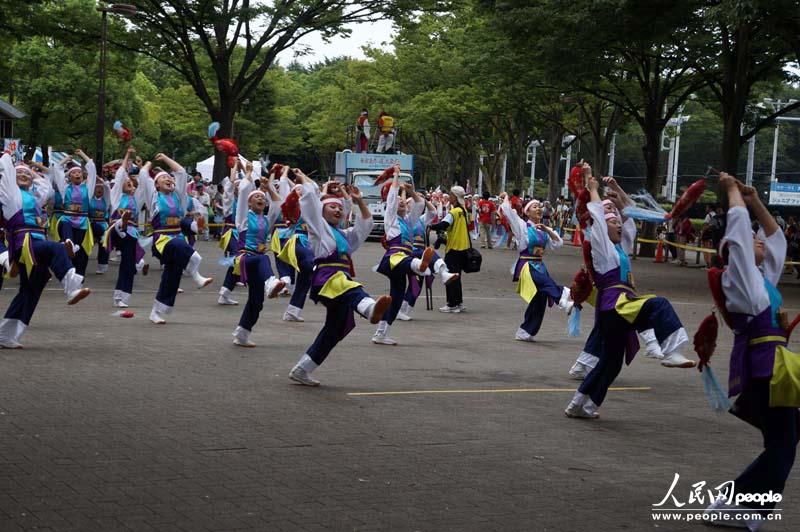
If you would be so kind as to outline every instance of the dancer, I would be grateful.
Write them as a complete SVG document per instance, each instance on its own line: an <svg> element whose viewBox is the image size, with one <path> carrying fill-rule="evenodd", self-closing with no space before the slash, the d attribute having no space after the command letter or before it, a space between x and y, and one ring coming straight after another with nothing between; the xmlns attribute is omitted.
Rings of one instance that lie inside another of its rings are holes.
<svg viewBox="0 0 800 532"><path fill-rule="evenodd" d="M590 236L591 252L591 271L597 291L596 304L596 322L603 340L602 354L597 365L581 384L565 411L567 417L597 418L597 409L602 403L609 388L621 370L623 361L631 362L639 347L636 331L636 321L658 323L657 335L661 343L666 346L665 355L680 350L689 340L674 310L666 299L649 295L640 297L636 295L628 255L632 250L636 227L632 219L626 220L624 224L616 212L606 213L599 195L599 182L592 176L588 184L590 199L588 208L592 221L592 228ZM605 183L610 184L610 178L606 178Z"/></svg>
<svg viewBox="0 0 800 532"><path fill-rule="evenodd" d="M645 344L645 357L660 360L662 366L670 368L691 368L695 366L694 362L686 358L673 344L674 338L670 336L671 324L657 319L658 315L641 315L634 323L637 332ZM570 376L581 381L597 364L598 360L602 353L602 337L596 321L584 346L575 363L569 371ZM605 178L604 182L608 185L606 197L602 202L604 215L614 214L621 218L621 213L625 207L634 203L613 178ZM588 213L586 209L582 207L579 223L582 230L587 236L591 231L590 219L586 225ZM586 266L591 272L591 245L589 240L584 240L582 244L584 251L584 258L589 257ZM591 174L590 166L586 173ZM585 168L589 166L584 163Z"/></svg>
<svg viewBox="0 0 800 532"><path fill-rule="evenodd" d="M240 182L238 178L239 164L237 167L232 168L229 176L225 177L222 182L223 188L223 200L224 232L220 239L220 247L223 251L226 258L236 255L239 245L239 235L236 222L236 217ZM218 305L238 305L238 301L232 299L232 293L239 279L234 273L234 268L232 264L227 269L223 284L219 292Z"/></svg>
<svg viewBox="0 0 800 532"><path fill-rule="evenodd" d="M294 169L296 181L302 185L300 199L301 212L309 230L309 244L315 255L315 265L310 296L315 303L322 303L326 308L325 324L313 343L289 373L289 379L307 386L319 386L320 382L311 377L311 373L324 361L331 351L355 326L353 311L357 312L374 324L378 323L393 301L390 296L381 296L376 300L370 297L358 282L352 281L353 271L352 253L367 239L373 224L373 219L357 187L351 187L350 194L360 211L352 228L342 230L338 227L342 220L343 204L341 198L330 196L320 196L316 185L298 169Z"/></svg>
<svg viewBox="0 0 800 532"><path fill-rule="evenodd" d="M282 317L283 321L294 322L304 322L302 312L311 283L314 265L314 256L308 244L308 228L301 215L299 201L299 194L297 190L293 190L285 198L281 206L282 216L289 226L280 232L281 251L275 260L291 265L294 270L294 285L289 303Z"/></svg>
<svg viewBox="0 0 800 532"><path fill-rule="evenodd" d="M105 246L103 236L108 229L110 203L110 187L102 178L98 177L93 191L93 195L90 199L89 204L89 211L90 225L94 242L98 243L97 267L96 274L104 274L108 271L109 251Z"/></svg>
<svg viewBox="0 0 800 532"><path fill-rule="evenodd" d="M295 270L292 265L279 258L285 242L281 242L281 235L291 226L290 222L284 219L281 212L274 225L270 245L272 251L276 261L276 270L278 275L285 284L285 288L281 292L280 296L285 296L290 295L294 287L295 275ZM260 179L260 188L267 194L267 187L274 187L275 183L273 179L280 174L277 184L280 201L284 201L292 189L292 183L288 176L289 172L289 166L275 163L270 169L268 180Z"/></svg>
<svg viewBox="0 0 800 532"><path fill-rule="evenodd" d="M563 240L553 229L541 223L542 207L538 200L533 199L525 205L524 211L528 218L527 222L520 217L510 203L507 195L504 191L500 196L502 203L500 209L509 222L510 228L517 243L520 254L514 269L513 281L518 283L517 292L528 304L524 316L524 320L515 334L515 340L533 342L541 326L546 306L551 306L556 302L561 309L568 313L572 310L573 304L570 298L570 289L557 284L551 277L543 260L545 249L559 249L563 244Z"/></svg>
<svg viewBox="0 0 800 532"><path fill-rule="evenodd" d="M410 225L413 235L413 256L421 260L426 247L425 242L425 233L429 225L434 222L437 215L435 207L421 195L406 199L409 204L409 211ZM423 282L430 288L433 282L433 276L420 276L410 271L408 278L408 286L397 319L404 321L412 320L413 309L421 291ZM445 286L450 283L455 281L460 275L456 273L450 273L443 259L434 251L429 267L431 272L440 276L442 282Z"/></svg>
<svg viewBox="0 0 800 532"><path fill-rule="evenodd" d="M408 204L405 199L405 193L409 193L416 201L418 196L411 184L403 184L403 195L400 191L401 186L399 181L400 169L399 165L394 165L394 178L383 187L382 195L386 205L384 217L384 228L386 244L386 251L376 270L389 278L392 304L379 323L376 331L372 338L373 343L385 345L396 345L397 341L389 337L389 330L401 308L405 293L407 276L412 273L422 276L428 275L428 267L434 255L433 248L425 248L420 259L413 255L413 239L411 229L416 223L417 219L408 215Z"/></svg>
<svg viewBox="0 0 800 532"><path fill-rule="evenodd" d="M286 284L274 276L267 251L270 238L270 226L277 218L280 208L280 198L272 186L267 188L271 196L268 213L264 214L267 204L267 198L263 191L255 188L252 178L252 163L248 162L245 176L239 184L239 196L237 201L236 222L239 235L239 246L234 268L235 272L248 287L248 299L244 307L238 325L233 333L233 343L238 346L251 348L257 345L250 340L250 335L263 307L265 292L268 298L275 298Z"/></svg>
<svg viewBox="0 0 800 532"><path fill-rule="evenodd" d="M47 202L51 191L49 180L35 175L28 166L21 164L15 167L8 149L0 158L0 200L8 240L9 263L2 266L12 272L11 262L19 264L19 289L0 323L0 348L21 348L20 339L30 322L42 292L50 278L50 269L62 284L69 305L73 305L91 294L90 288L82 288L83 276L79 275L69 259L65 245L46 240L43 208Z"/></svg>
<svg viewBox="0 0 800 532"><path fill-rule="evenodd" d="M174 172L174 177L163 169L157 168L155 178L150 178L149 172L142 170L139 175L144 202L151 214L154 236L152 251L154 256L159 259L163 267L161 280L149 319L156 324L166 324L166 315L172 313L184 268L191 275L197 287L202 289L214 280L203 276L198 272L202 257L191 248L181 230L192 231L195 235L200 230L198 213L196 221L190 222L184 218L189 199L186 192L187 174L183 167L162 153L154 158L166 165Z"/></svg>
<svg viewBox="0 0 800 532"><path fill-rule="evenodd" d="M138 271L147 276L149 265L144 262L145 252L139 242L140 235L135 222L138 218L141 204L144 203L143 187L137 187L138 181L129 173L130 158L136 151L129 147L115 175L114 184L110 192L111 222L102 239L103 245L109 252L113 249L120 250L120 261L117 279L113 295L114 307L125 308L129 306L133 288L134 277ZM149 175L150 161L138 170L143 175Z"/></svg>
<svg viewBox="0 0 800 532"><path fill-rule="evenodd" d="M85 176L82 168L76 164L70 166L73 157L68 156L59 163L51 166L53 174L53 181L62 197L64 212L58 223L58 230L61 241L68 244L67 250L78 274L84 276L87 268L89 256L94 246L93 233L90 228L89 211L90 197L94 192L97 176L95 163L80 149L76 149L74 153L83 159L85 163ZM65 174L65 165L70 165L67 169Z"/></svg>
<svg viewBox="0 0 800 532"><path fill-rule="evenodd" d="M721 173L719 181L720 193L727 196L729 206L725 236L721 244L723 258L728 257L725 271L713 270L709 273L715 304L734 333L729 372L729 397L738 396L730 412L760 430L763 436L764 451L734 480L736 494L781 494L795 459L800 419L798 413L797 366L785 363L798 355L787 351L787 321L785 312L781 310L782 298L777 288L785 259L787 245L784 235L753 187L745 186L727 173ZM752 531L757 530L775 506L775 502L760 502L728 505L725 498L718 498L706 511L715 517L709 524L745 527ZM757 235L752 231L748 207L760 225ZM748 513L751 519L743 519L740 513ZM753 518L759 512L762 519Z"/></svg>

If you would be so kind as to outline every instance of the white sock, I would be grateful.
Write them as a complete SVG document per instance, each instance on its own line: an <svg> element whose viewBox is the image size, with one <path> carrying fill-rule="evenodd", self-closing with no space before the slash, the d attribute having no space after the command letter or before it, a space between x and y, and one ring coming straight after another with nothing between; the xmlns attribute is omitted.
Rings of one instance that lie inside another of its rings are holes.
<svg viewBox="0 0 800 532"><path fill-rule="evenodd" d="M308 375L313 372L319 365L312 360L307 354L304 354L296 365L305 370Z"/></svg>
<svg viewBox="0 0 800 532"><path fill-rule="evenodd" d="M370 319L372 311L376 302L375 300L370 297L366 297L361 300L357 306L357 312L365 318Z"/></svg>
<svg viewBox="0 0 800 532"><path fill-rule="evenodd" d="M202 258L197 252L194 252L191 257L186 267L186 271L192 275L196 274L198 272L199 268Z"/></svg>
<svg viewBox="0 0 800 532"><path fill-rule="evenodd" d="M433 265L433 269L436 274L438 274L442 272L446 272L449 273L449 271L444 261L440 258L439 257Z"/></svg>

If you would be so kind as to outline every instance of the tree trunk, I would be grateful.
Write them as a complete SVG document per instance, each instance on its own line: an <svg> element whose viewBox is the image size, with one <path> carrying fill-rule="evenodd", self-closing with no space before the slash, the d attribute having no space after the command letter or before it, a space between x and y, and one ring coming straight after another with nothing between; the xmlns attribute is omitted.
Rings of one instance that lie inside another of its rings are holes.
<svg viewBox="0 0 800 532"><path fill-rule="evenodd" d="M233 108L229 106L223 106L220 110L218 115L214 117L220 126L217 136L220 138L233 138L234 123L235 117L235 113ZM227 155L215 149L214 157L215 156L214 162L213 179L214 184L220 183L230 172L227 162Z"/></svg>
<svg viewBox="0 0 800 532"><path fill-rule="evenodd" d="M548 163L548 199L551 203L555 202L560 194L560 190L559 177L558 179L561 150L561 135L556 134L554 137L555 141L550 143L548 147L549 154Z"/></svg>
<svg viewBox="0 0 800 532"><path fill-rule="evenodd" d="M656 198L661 195L662 178L659 174L659 167L661 143L661 134L663 130L663 126L658 125L664 121L652 120L648 128L644 131L645 137L645 144L642 149L646 167L646 190ZM650 223L645 223L643 227L643 237L647 239L654 240L656 236L656 224ZM640 245L639 255L648 257L654 256L655 250L655 245L644 243Z"/></svg>
<svg viewBox="0 0 800 532"><path fill-rule="evenodd" d="M740 134L741 118L736 117L734 112L725 117L721 153L720 170L736 176L741 146Z"/></svg>

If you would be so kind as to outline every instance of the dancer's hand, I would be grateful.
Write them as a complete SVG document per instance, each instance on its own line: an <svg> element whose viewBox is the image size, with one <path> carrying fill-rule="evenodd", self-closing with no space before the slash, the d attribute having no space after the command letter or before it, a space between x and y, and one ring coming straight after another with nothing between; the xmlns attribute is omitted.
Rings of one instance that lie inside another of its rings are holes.
<svg viewBox="0 0 800 532"><path fill-rule="evenodd" d="M597 192L599 189L599 182L594 177L590 177L587 184L587 188L591 191Z"/></svg>
<svg viewBox="0 0 800 532"><path fill-rule="evenodd" d="M719 178L719 185L722 190L728 191L735 187L738 187L740 184L736 178L725 172L721 172Z"/></svg>
<svg viewBox="0 0 800 532"><path fill-rule="evenodd" d="M352 199L356 201L360 201L362 198L362 194L360 190L357 186L353 185L349 187L349 193Z"/></svg>

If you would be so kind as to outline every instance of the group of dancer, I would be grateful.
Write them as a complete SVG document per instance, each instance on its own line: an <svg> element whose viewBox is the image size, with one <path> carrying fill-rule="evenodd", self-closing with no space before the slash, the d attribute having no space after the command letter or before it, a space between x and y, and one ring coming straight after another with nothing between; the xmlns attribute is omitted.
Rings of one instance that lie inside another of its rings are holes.
<svg viewBox="0 0 800 532"><path fill-rule="evenodd" d="M255 176L250 165L234 167L223 183L226 230L221 241L228 269L217 302L223 306L239 304L233 297L237 285L247 286L247 299L233 333L233 345L254 348L251 335L266 300L285 292L292 296L282 318L288 322L301 322L306 297L326 308L324 326L288 374L291 380L310 387L321 384L311 375L355 326L355 313L377 326L371 341L379 346L399 343L389 334L397 319L408 322L422 286L437 277L447 290L446 313L463 311L460 282L469 240L469 219L462 187L451 188L446 213L399 179L399 167L394 167L381 192L385 202L384 253L374 270L389 278L389 294L373 298L355 278L353 254L370 234L374 221L357 187L328 182L321 187L299 169L275 164L265 176ZM149 320L163 325L174 308L182 277L188 274L198 289L213 282L200 273L201 257L193 247L194 236L204 231L204 215L187 192L187 173L181 165L161 153L151 162L133 161L134 149L128 149L111 185L98 178L95 163L79 149L74 152L85 164L81 165L69 157L51 166L15 164L9 152L0 157L0 195L5 233L0 262L8 276L19 276L19 289L0 324L0 347L17 349L52 272L62 285L68 305L77 303L92 293L84 282L89 257L99 242L97 273L106 273L110 251L120 251L120 264L112 305L125 309L130 303L136 274L147 274L146 246L163 268ZM586 163L582 168L587 193L576 209L585 227L582 232L584 265L571 288L560 285L551 277L544 260L545 253L564 244L557 232L541 223L542 205L535 199L525 204L522 218L503 192L501 210L508 221L520 254L512 270L518 294L528 305L514 339L532 343L538 334L547 308L554 305L573 317L587 302L594 306L594 324L570 375L583 380L564 411L567 417L593 419L624 364L631 364L643 339L646 357L658 359L664 367L691 368L697 364L682 353L690 339L667 298L637 294L629 257L636 234L636 223L623 213L632 202L613 178L596 179ZM730 363L729 395L738 396L732 412L763 431L765 451L736 481L738 487L754 493L781 492L793 464L798 436L798 365L786 348L789 327L782 312L778 283L786 253L785 237L753 189L722 173L719 188L729 203L728 224L719 255L725 262L711 286L717 307L736 335ZM425 243L428 229L448 232L445 259ZM148 212L153 235L141 235L137 222L142 208ZM759 233L752 233L748 208L761 226ZM268 253L274 253L275 271ZM758 521L746 525L756 530Z"/></svg>

